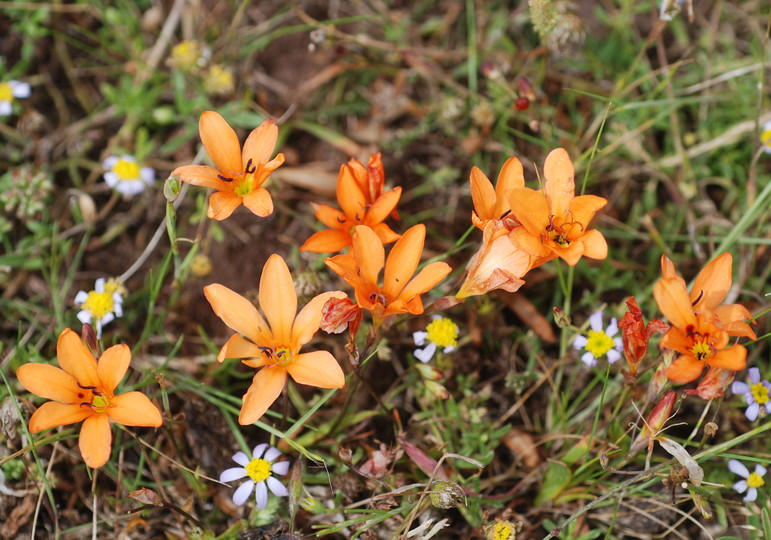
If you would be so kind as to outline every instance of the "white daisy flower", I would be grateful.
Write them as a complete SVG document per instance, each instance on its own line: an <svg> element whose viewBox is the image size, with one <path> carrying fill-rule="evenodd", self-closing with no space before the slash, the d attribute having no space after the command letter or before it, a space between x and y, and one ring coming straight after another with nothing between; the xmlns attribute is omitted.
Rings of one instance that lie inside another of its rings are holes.
<svg viewBox="0 0 771 540"><path fill-rule="evenodd" d="M598 359L606 356L608 363L612 364L620 359L623 348L623 342L621 337L614 337L618 332L617 319L612 317L609 326L603 330L602 324L603 312L599 311L590 316L590 329L587 336L579 335L574 340L573 347L578 350L584 349L586 351L580 358L587 366L592 367L596 365Z"/></svg>
<svg viewBox="0 0 771 540"><path fill-rule="evenodd" d="M14 99L27 98L31 95L31 88L29 83L13 80L6 82L0 82L0 116L7 116L12 114L12 104Z"/></svg>
<svg viewBox="0 0 771 540"><path fill-rule="evenodd" d="M744 502L754 502L757 498L757 490L765 484L763 477L768 470L760 464L756 464L754 472L750 473L744 464L734 459L728 460L728 467L731 472L740 476L745 479L734 484L732 488L740 494L747 491L747 495L743 498Z"/></svg>
<svg viewBox="0 0 771 540"><path fill-rule="evenodd" d="M81 309L77 316L81 323L95 326L97 338L101 338L102 327L116 318L122 316L122 305L123 299L121 293L123 287L114 279L107 281L103 278L96 279L94 291L79 291L73 300Z"/></svg>
<svg viewBox="0 0 771 540"><path fill-rule="evenodd" d="M268 488L276 496L281 497L288 496L288 490L278 479L274 478L272 474L284 475L288 472L290 461L285 461L274 463L275 459L281 456L281 451L264 443L256 446L253 451L251 460L244 452L239 451L233 456L233 460L241 466L224 470L220 476L220 482L231 482L248 476L248 480L239 486L234 493L232 499L235 504L240 506L245 503L254 489L256 497L257 509L265 508L268 498Z"/></svg>
<svg viewBox="0 0 771 540"><path fill-rule="evenodd" d="M434 355L438 347L442 347L443 352L448 353L453 351L457 345L457 339L459 330L458 325L450 319L434 315L432 318L432 322L428 324L425 331L417 331L413 333L414 342L417 346L421 347L428 344L425 348L415 350L414 355L417 359L424 363L428 362Z"/></svg>
<svg viewBox="0 0 771 540"><path fill-rule="evenodd" d="M732 383L731 389L734 394L742 394L745 398L747 405L745 416L751 421L755 421L759 415L761 404L766 410L766 412L771 414L771 384L766 380L761 380L760 371L758 367L753 367L748 370L749 378L749 384L741 381L736 381Z"/></svg>
<svg viewBox="0 0 771 540"><path fill-rule="evenodd" d="M140 167L135 158L132 156L126 154L119 156L111 156L103 161L102 166L106 171L104 174L105 182L112 188L124 195L131 196L137 195L153 184L155 177L155 171L149 167Z"/></svg>

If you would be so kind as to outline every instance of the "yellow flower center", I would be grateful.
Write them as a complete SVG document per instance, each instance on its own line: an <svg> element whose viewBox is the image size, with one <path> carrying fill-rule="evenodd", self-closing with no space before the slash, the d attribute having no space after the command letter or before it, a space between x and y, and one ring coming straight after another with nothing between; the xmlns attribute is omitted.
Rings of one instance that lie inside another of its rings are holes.
<svg viewBox="0 0 771 540"><path fill-rule="evenodd" d="M259 348L262 350L262 354L272 361L271 366L279 366L286 367L290 362L293 356L292 351L287 347L263 347L265 346Z"/></svg>
<svg viewBox="0 0 771 540"><path fill-rule="evenodd" d="M249 478L255 482L263 482L271 475L271 463L263 459L253 459L246 465L245 469Z"/></svg>
<svg viewBox="0 0 771 540"><path fill-rule="evenodd" d="M255 178L253 173L248 173L243 175L243 177L238 183L234 190L234 194L238 196L242 197L251 193L254 191L254 182Z"/></svg>
<svg viewBox="0 0 771 540"><path fill-rule="evenodd" d="M432 321L426 328L428 340L434 343L438 346L444 348L457 345L458 327L453 321L448 318L441 317Z"/></svg>
<svg viewBox="0 0 771 540"><path fill-rule="evenodd" d="M105 290L105 292L90 291L85 302L82 304L82 308L90 312L93 318L97 319L101 319L114 310L114 303L111 292Z"/></svg>
<svg viewBox="0 0 771 540"><path fill-rule="evenodd" d="M747 485L751 488L757 488L762 487L765 483L762 477L756 472L752 472L747 479Z"/></svg>
<svg viewBox="0 0 771 540"><path fill-rule="evenodd" d="M585 349L598 359L604 356L613 348L614 344L613 339L604 332L600 331L589 330L588 335L587 342Z"/></svg>
<svg viewBox="0 0 771 540"><path fill-rule="evenodd" d="M95 412L101 413L106 411L109 406L109 401L102 395L94 395L93 400L92 398L91 404Z"/></svg>
<svg viewBox="0 0 771 540"><path fill-rule="evenodd" d="M0 84L0 102L13 102L14 97L13 94L12 89L9 83L4 82Z"/></svg>
<svg viewBox="0 0 771 540"><path fill-rule="evenodd" d="M119 159L112 169L117 174L120 180L134 180L140 178L140 169L137 163L123 159Z"/></svg>
<svg viewBox="0 0 771 540"><path fill-rule="evenodd" d="M758 404L763 405L769 402L769 391L767 387L761 382L750 386L752 395L755 400Z"/></svg>
<svg viewBox="0 0 771 540"><path fill-rule="evenodd" d="M77 397L81 407L85 406L91 408L94 413L105 413L110 406L110 397L100 388L88 386L84 386L78 383L78 387L82 390L78 392Z"/></svg>
<svg viewBox="0 0 771 540"><path fill-rule="evenodd" d="M760 138L761 142L765 145L768 145L771 141L771 130L765 130L761 132Z"/></svg>
<svg viewBox="0 0 771 540"><path fill-rule="evenodd" d="M694 345L691 350L694 357L699 360L702 361L711 356L712 352L709 344L707 340L701 339L696 339Z"/></svg>
<svg viewBox="0 0 771 540"><path fill-rule="evenodd" d="M514 529L510 523L506 522L499 522L494 525L492 529L492 534L487 538L491 538L494 540L512 540L516 538L516 533Z"/></svg>

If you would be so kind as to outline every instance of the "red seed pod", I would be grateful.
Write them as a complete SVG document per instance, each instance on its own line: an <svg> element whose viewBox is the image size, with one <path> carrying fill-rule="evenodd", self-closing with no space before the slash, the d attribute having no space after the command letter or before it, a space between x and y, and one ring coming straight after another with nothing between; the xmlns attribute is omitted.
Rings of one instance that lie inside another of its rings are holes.
<svg viewBox="0 0 771 540"><path fill-rule="evenodd" d="M514 105L517 111L523 111L529 108L530 104L530 100L527 97L521 96L516 99Z"/></svg>

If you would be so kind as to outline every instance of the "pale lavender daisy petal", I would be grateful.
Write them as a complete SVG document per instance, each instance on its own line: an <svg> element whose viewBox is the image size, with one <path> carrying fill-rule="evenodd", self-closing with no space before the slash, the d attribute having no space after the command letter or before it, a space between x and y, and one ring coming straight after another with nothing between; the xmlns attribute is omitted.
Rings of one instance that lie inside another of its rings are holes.
<svg viewBox="0 0 771 540"><path fill-rule="evenodd" d="M95 282L95 291L101 293L105 292L105 278L98 278Z"/></svg>
<svg viewBox="0 0 771 540"><path fill-rule="evenodd" d="M153 168L147 167L142 167L140 170L140 177L147 185L151 185L155 179L155 172Z"/></svg>
<svg viewBox="0 0 771 540"><path fill-rule="evenodd" d="M31 94L31 87L29 83L25 82L17 81L13 80L8 83L11 88L13 96L16 98L28 98Z"/></svg>
<svg viewBox="0 0 771 540"><path fill-rule="evenodd" d="M110 156L104 160L102 164L102 167L106 170L111 170L116 165L120 158L117 156ZM117 179L117 174L116 177Z"/></svg>
<svg viewBox="0 0 771 540"><path fill-rule="evenodd" d="M277 479L271 476L266 479L267 486L274 495L281 497L288 496L288 491L286 487Z"/></svg>
<svg viewBox="0 0 771 540"><path fill-rule="evenodd" d="M254 488L255 483L251 480L247 480L237 488L233 495L232 499L235 504L239 506L243 505L246 501Z"/></svg>
<svg viewBox="0 0 771 540"><path fill-rule="evenodd" d="M605 332L607 336L611 337L618 333L617 319L614 317L612 317L609 326L606 328Z"/></svg>
<svg viewBox="0 0 771 540"><path fill-rule="evenodd" d="M81 310L77 315L78 320L83 324L91 324L92 322L92 316L90 312L90 311L85 310Z"/></svg>
<svg viewBox="0 0 771 540"><path fill-rule="evenodd" d="M86 301L88 297L88 293L86 291L80 290L76 295L73 301L76 304L82 304Z"/></svg>
<svg viewBox="0 0 771 540"><path fill-rule="evenodd" d="M747 493L743 500L745 502L754 502L757 498L757 489L755 488L750 488Z"/></svg>
<svg viewBox="0 0 771 540"><path fill-rule="evenodd" d="M753 422L757 419L759 412L760 407L758 403L754 402L747 407L745 414L746 418L752 422Z"/></svg>
<svg viewBox="0 0 771 540"><path fill-rule="evenodd" d="M742 480L737 482L733 485L733 489L739 493L743 493L748 487L747 481L746 480Z"/></svg>
<svg viewBox="0 0 771 540"><path fill-rule="evenodd" d="M271 472L279 475L283 475L287 474L290 465L290 461L283 461L281 462L273 463L271 466Z"/></svg>
<svg viewBox="0 0 771 540"><path fill-rule="evenodd" d="M254 459L260 459L265 451L268 447L269 445L266 443L256 445L253 450L252 457Z"/></svg>
<svg viewBox="0 0 771 540"><path fill-rule="evenodd" d="M224 470L221 474L219 478L220 482L231 482L246 477L247 475L245 468L241 467L236 467Z"/></svg>
<svg viewBox="0 0 771 540"><path fill-rule="evenodd" d="M258 482L255 487L256 505L256 509L263 509L267 505L268 493L265 481L261 482Z"/></svg>
<svg viewBox="0 0 771 540"><path fill-rule="evenodd" d="M423 347L422 346L425 344L428 333L425 331L415 331L417 332L413 332L413 337L415 345Z"/></svg>
<svg viewBox="0 0 771 540"><path fill-rule="evenodd" d="M435 352L437 347L435 343L431 342L423 349L416 349L414 352L414 356L423 363L427 363L433 356Z"/></svg>
<svg viewBox="0 0 771 540"><path fill-rule="evenodd" d="M765 467L759 464L755 464L755 473L762 477L766 475L767 470Z"/></svg>
<svg viewBox="0 0 771 540"><path fill-rule="evenodd" d="M11 102L7 101L0 101L0 116L8 116L12 114L12 107Z"/></svg>
<svg viewBox="0 0 771 540"><path fill-rule="evenodd" d="M267 450L267 451L263 457L264 460L270 462L274 461L277 457L281 456L281 452L276 448L272 447Z"/></svg>
<svg viewBox="0 0 771 540"><path fill-rule="evenodd" d="M603 332L602 323L603 312L599 311L591 315L589 319L590 321L590 325L591 329L597 332Z"/></svg>
<svg viewBox="0 0 771 540"><path fill-rule="evenodd" d="M607 360L609 364L613 364L621 358L621 354L616 350L614 349L610 349L607 353Z"/></svg>
<svg viewBox="0 0 771 540"><path fill-rule="evenodd" d="M759 383L760 381L760 372L759 368L755 367L751 367L748 371L751 384L755 385Z"/></svg>
<svg viewBox="0 0 771 540"><path fill-rule="evenodd" d="M104 177L105 181L109 187L118 189L117 188L121 185L121 181L119 177L114 171L109 171L104 173Z"/></svg>
<svg viewBox="0 0 771 540"><path fill-rule="evenodd" d="M751 395L751 390L750 386L746 383L741 381L734 381L731 386L731 389L734 394L745 394L750 393Z"/></svg>
<svg viewBox="0 0 771 540"><path fill-rule="evenodd" d="M583 362L589 367L593 367L597 364L597 360L591 352L585 352L581 357L582 362Z"/></svg>
<svg viewBox="0 0 771 540"><path fill-rule="evenodd" d="M581 349L585 347L588 342L588 340L585 336L581 335L577 335L573 343L573 347L576 349Z"/></svg>
<svg viewBox="0 0 771 540"><path fill-rule="evenodd" d="M727 464L730 471L746 479L750 474L746 466L739 461L735 459L730 459Z"/></svg>
<svg viewBox="0 0 771 540"><path fill-rule="evenodd" d="M242 451L238 451L237 453L232 456L233 461L234 461L238 464L244 467L250 462L250 458Z"/></svg>

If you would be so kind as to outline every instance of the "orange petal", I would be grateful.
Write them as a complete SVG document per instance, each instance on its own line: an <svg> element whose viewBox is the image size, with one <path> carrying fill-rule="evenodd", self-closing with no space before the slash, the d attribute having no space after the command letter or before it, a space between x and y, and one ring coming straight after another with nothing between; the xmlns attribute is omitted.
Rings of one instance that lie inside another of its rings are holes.
<svg viewBox="0 0 771 540"><path fill-rule="evenodd" d="M209 207L206 215L211 219L223 220L229 217L236 208L242 204L242 198L228 191L219 191L212 194L209 201Z"/></svg>
<svg viewBox="0 0 771 540"><path fill-rule="evenodd" d="M387 298L397 298L405 287L415 271L419 263L423 248L426 228L422 223L409 228L393 247L386 261L384 275L382 291Z"/></svg>
<svg viewBox="0 0 771 540"><path fill-rule="evenodd" d="M608 248L607 243L603 235L596 229L595 230L591 230L584 234L580 241L583 243L583 256L593 259L601 260L607 258L608 252Z"/></svg>
<svg viewBox="0 0 771 540"><path fill-rule="evenodd" d="M269 368L263 368L254 376L252 384L243 398L243 403L239 417L239 424L246 425L252 424L261 418L273 402L277 399L284 387L286 379L286 368L278 366Z"/></svg>
<svg viewBox="0 0 771 540"><path fill-rule="evenodd" d="M311 203L313 209L316 216L323 224L332 229L338 229L342 230L346 226L347 216L339 210L325 204Z"/></svg>
<svg viewBox="0 0 771 540"><path fill-rule="evenodd" d="M575 171L571 160L566 150L561 148L550 151L547 156L544 166L544 192L550 208L551 214L560 215L564 212L570 209L570 204L575 194L575 185L574 181Z"/></svg>
<svg viewBox="0 0 771 540"><path fill-rule="evenodd" d="M525 187L525 182L522 164L515 156L506 161L500 171L495 189L495 197L496 199L494 211L494 219L501 219L502 214L509 210L510 206L507 199L507 193L512 189L518 187Z"/></svg>
<svg viewBox="0 0 771 540"><path fill-rule="evenodd" d="M596 212L603 208L608 203L607 199L592 195L585 195L573 198L569 205L569 211L572 217L571 221L582 224L579 226L573 226L581 232L586 231Z"/></svg>
<svg viewBox="0 0 771 540"><path fill-rule="evenodd" d="M306 251L316 253L334 253L343 250L352 243L352 239L350 235L343 231L334 229L328 229L312 234L300 248L300 251Z"/></svg>
<svg viewBox="0 0 771 540"><path fill-rule="evenodd" d="M241 170L245 171L249 160L251 159L253 165L267 163L274 151L278 136L278 128L274 120L270 119L266 119L256 128L249 135L244 144L241 161L243 168Z"/></svg>
<svg viewBox="0 0 771 540"><path fill-rule="evenodd" d="M666 279L675 279L680 281L683 285L683 287L687 287L682 277L678 275L676 271L673 263L666 255L662 255L661 260L662 273L662 277Z"/></svg>
<svg viewBox="0 0 771 540"><path fill-rule="evenodd" d="M444 279L452 270L450 266L443 262L435 262L425 266L418 274L409 281L398 296L398 297L406 302L410 301L415 297L426 292L431 289Z"/></svg>
<svg viewBox="0 0 771 540"><path fill-rule="evenodd" d="M719 306L713 310L724 329L730 336L736 336L747 337L756 341L757 338L755 333L746 321L751 318L751 314L747 308L739 304L732 304Z"/></svg>
<svg viewBox="0 0 771 540"><path fill-rule="evenodd" d="M495 215L496 193L489 179L478 167L474 166L471 171L470 178L470 188L475 211L480 220L498 219L501 217Z"/></svg>
<svg viewBox="0 0 771 540"><path fill-rule="evenodd" d="M44 430L63 425L67 425L79 422L92 415L93 411L87 407L83 407L76 403L68 403L46 402L37 409L30 419L29 427L30 433L37 433Z"/></svg>
<svg viewBox="0 0 771 540"><path fill-rule="evenodd" d="M215 284L204 287L204 293L216 315L221 318L228 327L244 335L255 344L270 344L274 340L270 328L256 308L249 300L220 284Z"/></svg>
<svg viewBox="0 0 771 540"><path fill-rule="evenodd" d="M229 183L220 179L221 172L217 169L209 166L201 165L188 165L176 168L171 174L172 177L176 177L180 180L188 183L194 185L211 188L218 190L229 190Z"/></svg>
<svg viewBox="0 0 771 540"><path fill-rule="evenodd" d="M285 155L282 153L278 153L274 159L263 165L259 166L255 174L255 186L258 187L262 185L268 178L272 172L283 164L285 160Z"/></svg>
<svg viewBox="0 0 771 540"><path fill-rule="evenodd" d="M513 215L531 235L539 237L544 233L546 228L549 223L549 217L552 213L549 209L546 199L542 193L529 188L514 188L508 192L508 200L510 204Z"/></svg>
<svg viewBox="0 0 771 540"><path fill-rule="evenodd" d="M521 278L529 271L531 263L531 257L525 252L514 246L506 234L500 234L496 236L491 222L486 227L484 233L484 239L480 250L473 256L468 265L468 274L456 297L460 299L475 295L481 295L495 289L501 289L514 292L525 283Z"/></svg>
<svg viewBox="0 0 771 540"><path fill-rule="evenodd" d="M313 336L319 328L323 314L322 311L324 306L329 299L334 298L342 299L348 297L343 291L330 291L318 295L309 301L300 311L297 315L292 326L291 347L293 351L298 351L305 344L310 341Z"/></svg>
<svg viewBox="0 0 771 540"><path fill-rule="evenodd" d="M685 384L698 378L701 374L704 368L704 363L697 360L692 356L688 355L684 355L679 357L666 369L665 374L669 380L676 384Z"/></svg>
<svg viewBox="0 0 771 540"><path fill-rule="evenodd" d="M383 245L388 244L396 241L402 236L392 230L384 223L379 223L371 227L376 234L380 240Z"/></svg>
<svg viewBox="0 0 771 540"><path fill-rule="evenodd" d="M541 242L540 234L534 235L523 227L517 227L510 232L508 236L513 245L519 249L534 257L541 257L545 258L552 255L552 250Z"/></svg>
<svg viewBox="0 0 771 540"><path fill-rule="evenodd" d="M199 122L199 129L202 142L209 156L219 170L226 176L235 174L243 171L241 160L241 149L237 135L224 119L218 113L211 111L204 111L201 116Z"/></svg>
<svg viewBox="0 0 771 540"><path fill-rule="evenodd" d="M566 261L568 265L575 266L583 255L584 249L584 244L580 241L574 241L566 249L550 241L550 245L554 244L554 252L561 258Z"/></svg>
<svg viewBox="0 0 771 540"><path fill-rule="evenodd" d="M110 403L111 407L108 410L108 415L113 421L126 426L160 427L163 422L161 414L159 410L146 395L137 391L132 391L114 397Z"/></svg>
<svg viewBox="0 0 771 540"><path fill-rule="evenodd" d="M371 205L367 212L365 223L371 226L380 223L385 220L397 205L401 195L402 189L401 187L396 187L384 193Z"/></svg>
<svg viewBox="0 0 771 540"><path fill-rule="evenodd" d="M687 337L679 328L671 327L669 331L662 338L660 345L663 348L670 348L682 354L689 354L690 350L693 345L692 340Z"/></svg>
<svg viewBox="0 0 771 540"><path fill-rule="evenodd" d="M61 369L52 365L39 363L28 363L19 367L16 373L18 380L26 390L40 397L64 403L79 404L80 400L79 395L83 392L78 386L75 378Z"/></svg>
<svg viewBox="0 0 771 540"><path fill-rule="evenodd" d="M345 384L345 377L342 370L332 354L326 351L314 351L297 355L292 359L287 368L289 374L297 383L323 388L342 388Z"/></svg>
<svg viewBox="0 0 771 540"><path fill-rule="evenodd" d="M665 279L663 278L658 280L654 287L654 296L661 312L667 317L672 325L684 329L691 325L696 325L696 317L691 306L690 298L684 284L675 279Z"/></svg>
<svg viewBox="0 0 771 540"><path fill-rule="evenodd" d="M78 334L67 328L60 335L57 344L57 355L59 364L63 370L70 374L83 386L90 386L97 387L101 386L97 370L97 364L95 358L82 342Z"/></svg>
<svg viewBox="0 0 771 540"><path fill-rule="evenodd" d="M360 270L361 277L364 282L377 286L378 280L378 274L384 265L385 255L383 244L371 228L364 226L356 226L353 238L353 250L356 264Z"/></svg>
<svg viewBox="0 0 771 540"><path fill-rule="evenodd" d="M342 165L340 171L336 191L338 203L346 216L353 221L359 221L363 219L366 211L367 200L364 194L355 179L355 178L348 166Z"/></svg>
<svg viewBox="0 0 771 540"><path fill-rule="evenodd" d="M726 252L713 260L705 266L695 279L691 290L690 297L694 311L709 310L714 310L725 298L731 288L732 280L732 257L730 253Z"/></svg>
<svg viewBox="0 0 771 540"><path fill-rule="evenodd" d="M263 354L259 346L243 338L238 334L234 334L222 348L217 358L218 362L223 362L227 358L231 358L242 359L246 358L251 359L259 359L260 363L254 367L258 367L264 364L267 360Z"/></svg>
<svg viewBox="0 0 771 540"><path fill-rule="evenodd" d="M108 348L100 357L97 367L98 375L103 388L109 393L113 393L115 389L124 377L131 360L131 353L130 349L127 345L119 344Z"/></svg>
<svg viewBox="0 0 771 540"><path fill-rule="evenodd" d="M708 360L709 365L715 367L735 371L739 371L746 368L746 361L747 351L745 347L738 345L732 345L734 346L719 350L710 358Z"/></svg>
<svg viewBox="0 0 771 540"><path fill-rule="evenodd" d="M83 458L86 464L92 468L99 468L106 464L110 457L112 437L110 426L110 420L108 414L94 414L85 420L81 429L79 439L79 447Z"/></svg>
<svg viewBox="0 0 771 540"><path fill-rule="evenodd" d="M269 257L263 269L258 293L260 306L271 328L276 346L289 346L293 322L297 313L297 296L291 275L285 262L281 256L274 254Z"/></svg>
<svg viewBox="0 0 771 540"><path fill-rule="evenodd" d="M260 217L266 217L272 214L274 208L272 199L270 193L265 188L259 187L250 193L243 196L242 202L244 206L250 210L251 212Z"/></svg>

